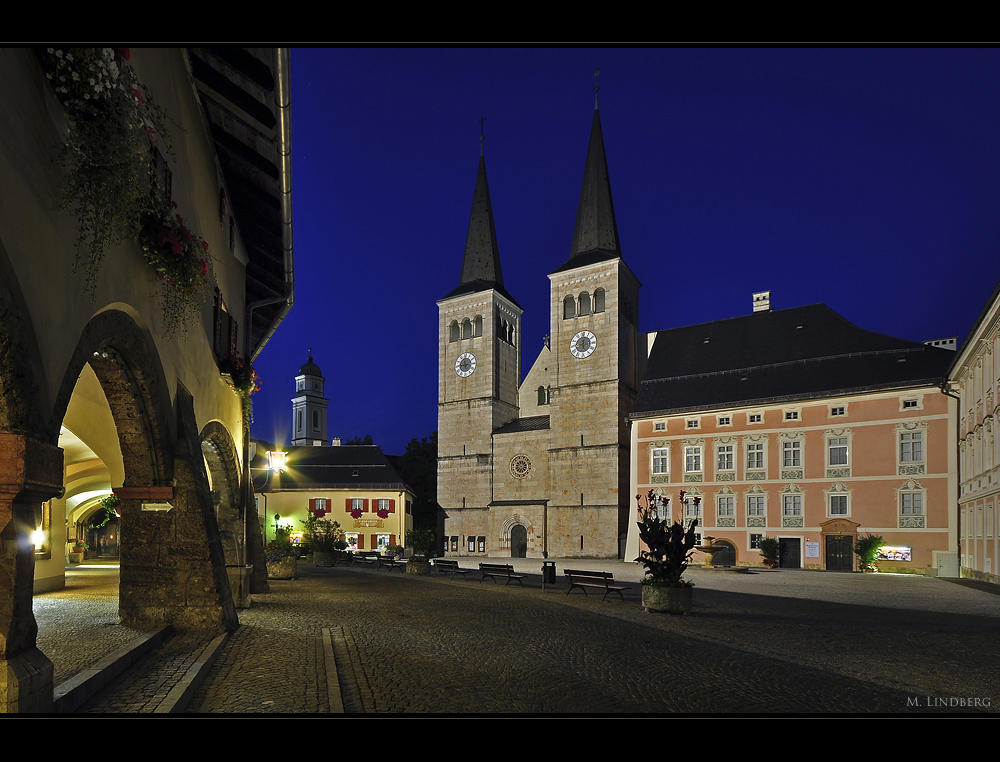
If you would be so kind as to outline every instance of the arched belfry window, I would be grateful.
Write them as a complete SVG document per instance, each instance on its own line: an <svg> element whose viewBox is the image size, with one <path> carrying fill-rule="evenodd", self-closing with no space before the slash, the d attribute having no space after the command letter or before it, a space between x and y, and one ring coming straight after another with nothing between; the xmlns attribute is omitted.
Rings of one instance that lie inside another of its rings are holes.
<svg viewBox="0 0 1000 762"><path fill-rule="evenodd" d="M579 314L583 316L591 314L591 299L589 293L584 292L579 295Z"/></svg>
<svg viewBox="0 0 1000 762"><path fill-rule="evenodd" d="M315 410L312 413L312 426L314 430L318 431L320 427L319 418L319 412Z"/></svg>
<svg viewBox="0 0 1000 762"><path fill-rule="evenodd" d="M474 322L474 337L481 337L483 332L483 319L481 315L477 315Z"/></svg>
<svg viewBox="0 0 1000 762"><path fill-rule="evenodd" d="M594 293L594 300L593 311L596 313L601 313L605 311L605 289L597 288Z"/></svg>
<svg viewBox="0 0 1000 762"><path fill-rule="evenodd" d="M564 300L564 319L568 319L576 317L575 301L573 295L567 295Z"/></svg>
<svg viewBox="0 0 1000 762"><path fill-rule="evenodd" d="M465 319L462 323L462 339L472 338L472 325L470 319Z"/></svg>
<svg viewBox="0 0 1000 762"><path fill-rule="evenodd" d="M450 341L457 341L461 339L460 331L460 327L457 320L451 323L450 332Z"/></svg>

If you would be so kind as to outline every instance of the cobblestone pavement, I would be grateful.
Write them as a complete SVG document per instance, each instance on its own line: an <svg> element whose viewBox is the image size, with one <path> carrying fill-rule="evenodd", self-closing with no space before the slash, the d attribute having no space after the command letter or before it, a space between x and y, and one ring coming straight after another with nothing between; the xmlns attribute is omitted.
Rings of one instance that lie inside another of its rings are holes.
<svg viewBox="0 0 1000 762"><path fill-rule="evenodd" d="M272 593L255 596L253 608L239 612L243 626L231 637L186 709L192 713L482 713L534 715L678 713L794 714L996 712L1000 702L1000 666L994 654L1000 617L1000 598L991 587L909 576L840 574L788 570L743 574L695 570L695 604L691 617L643 614L639 605L639 567L608 561L557 561L557 567L607 568L632 585L624 600L568 595L563 581L542 591L537 560L516 560L518 569L529 573L524 589L478 581L478 572L454 581L356 568L323 569L300 563L300 579L271 582ZM101 712L146 712L156 701L156 691L133 670ZM169 641L151 661L182 663L200 644ZM473 559L461 559L461 566L475 568Z"/></svg>

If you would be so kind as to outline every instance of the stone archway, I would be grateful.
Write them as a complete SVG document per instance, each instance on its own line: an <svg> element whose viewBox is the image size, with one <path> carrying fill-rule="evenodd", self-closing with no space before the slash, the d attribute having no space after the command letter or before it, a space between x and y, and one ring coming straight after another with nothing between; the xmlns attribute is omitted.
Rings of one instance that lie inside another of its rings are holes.
<svg viewBox="0 0 1000 762"><path fill-rule="evenodd" d="M85 363L94 371L110 409L119 442L124 469L123 485L112 489L120 499L122 541L120 559L119 613L122 624L169 624L179 629L233 630L239 625L226 573L224 552L190 394L178 382L175 401L172 405L166 379L152 338L125 312L111 309L97 314L85 327L63 377L50 423L57 431Z"/></svg>
<svg viewBox="0 0 1000 762"><path fill-rule="evenodd" d="M205 426L201 433L201 446L208 474L226 560L227 571L236 606L241 609L250 605L250 593L269 593L264 553L264 543L252 495L245 495L241 489L240 464L234 440L226 427L220 421L212 421Z"/></svg>
<svg viewBox="0 0 1000 762"><path fill-rule="evenodd" d="M52 432L45 425L44 370L28 311L0 240L0 581L0 713L38 713L52 711L53 664L37 647L37 625L32 609L34 574L34 548L28 537L41 521L42 503L61 493L63 472L62 451L57 447L58 431Z"/></svg>

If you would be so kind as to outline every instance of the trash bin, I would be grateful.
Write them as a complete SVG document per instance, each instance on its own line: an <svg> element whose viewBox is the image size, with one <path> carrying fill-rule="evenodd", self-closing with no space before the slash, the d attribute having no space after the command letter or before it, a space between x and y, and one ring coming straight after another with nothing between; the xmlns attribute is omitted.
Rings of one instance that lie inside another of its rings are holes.
<svg viewBox="0 0 1000 762"><path fill-rule="evenodd" d="M554 561L543 561L541 570L542 574L542 584L555 584L556 578L556 566Z"/></svg>

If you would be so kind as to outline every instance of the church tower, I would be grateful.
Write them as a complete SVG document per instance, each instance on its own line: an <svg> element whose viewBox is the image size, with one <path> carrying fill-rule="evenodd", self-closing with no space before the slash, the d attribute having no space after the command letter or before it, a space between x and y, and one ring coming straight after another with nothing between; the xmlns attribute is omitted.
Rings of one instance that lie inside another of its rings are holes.
<svg viewBox="0 0 1000 762"><path fill-rule="evenodd" d="M632 409L639 385L638 320L638 292L641 285L622 259L599 113L596 104L569 260L550 274L551 359L550 446L553 485L549 512L560 519L549 527L549 547L567 544L570 549L590 555L617 555L618 538L626 533L632 506L629 484L629 436L626 419Z"/></svg>
<svg viewBox="0 0 1000 762"><path fill-rule="evenodd" d="M518 417L518 388L520 377L521 308L504 287L484 158L481 154L459 286L437 302L439 311L438 486L438 500L452 526L463 526L462 536L486 537L492 491L492 431Z"/></svg>
<svg viewBox="0 0 1000 762"><path fill-rule="evenodd" d="M331 444L327 433L327 412L328 401L324 396L324 378L319 367L314 363L310 349L307 362L301 366L295 379L296 387L296 396L292 399L293 415L293 434L291 442L292 446L323 446Z"/></svg>

